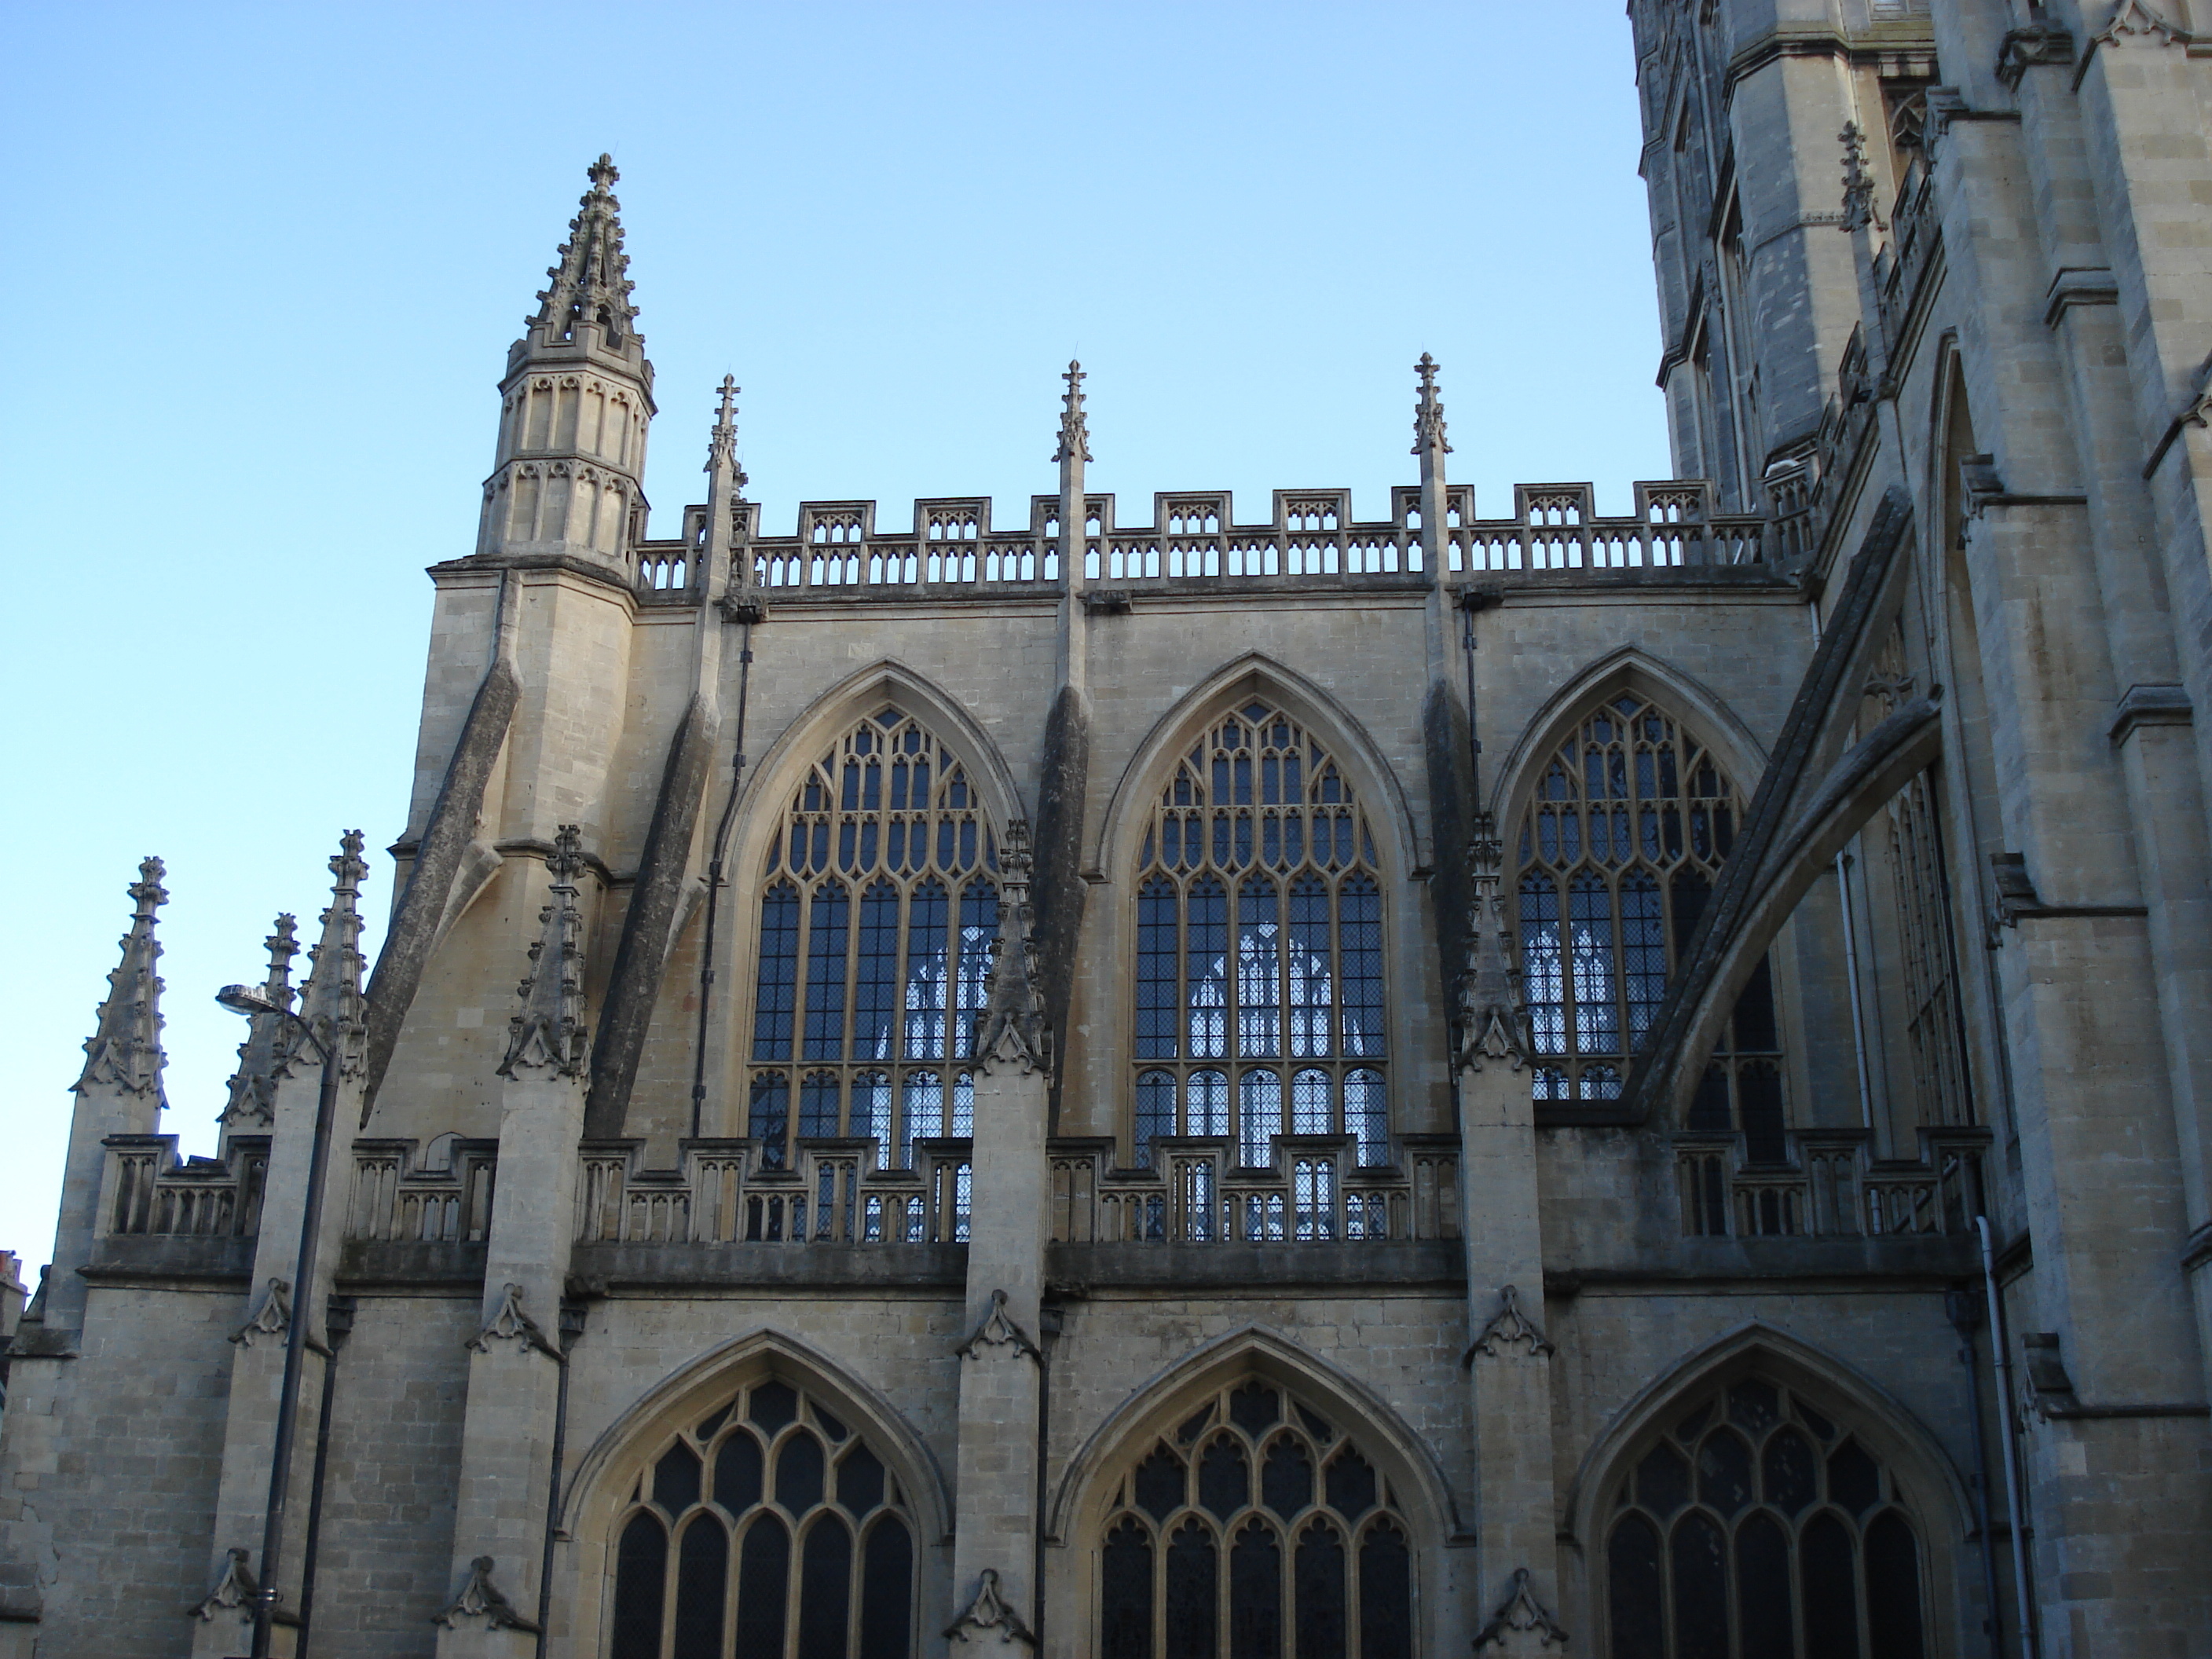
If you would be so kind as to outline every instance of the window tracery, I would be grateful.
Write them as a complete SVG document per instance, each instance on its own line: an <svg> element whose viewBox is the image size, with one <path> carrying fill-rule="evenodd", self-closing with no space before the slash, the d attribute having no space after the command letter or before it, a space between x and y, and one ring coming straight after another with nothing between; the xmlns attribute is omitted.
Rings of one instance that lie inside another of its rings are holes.
<svg viewBox="0 0 2212 1659"><path fill-rule="evenodd" d="M1537 1100L1604 1100L1618 1097L1632 1057L1657 1013L1674 963L1693 933L1742 820L1744 800L1722 766L1674 716L1647 698L1621 692L1586 714L1543 768L1523 817L1519 840L1519 928L1524 994L1537 1056L1533 1088ZM1751 1162L1780 1162L1785 1155L1779 1030L1769 967L1763 958L1741 996L1691 1110L1689 1128L1743 1130Z"/></svg>
<svg viewBox="0 0 2212 1659"><path fill-rule="evenodd" d="M1333 1421L1291 1394L1256 1377L1225 1387L1164 1436L1119 1480L1103 1531L1100 1558L1101 1659L1288 1659L1294 1648L1298 1659L1409 1659L1413 1652L1414 1559L1411 1530L1387 1479Z"/></svg>
<svg viewBox="0 0 2212 1659"><path fill-rule="evenodd" d="M759 1380L672 1437L639 1478L614 1531L610 1659L909 1659L915 1650L915 1522L907 1496L878 1451L819 1401L781 1379Z"/></svg>
<svg viewBox="0 0 2212 1659"><path fill-rule="evenodd" d="M1270 1165L1279 1134L1352 1135L1362 1164L1389 1161L1382 890L1371 830L1346 779L1323 747L1284 712L1255 700L1216 721L1180 761L1150 813L1138 859L1132 1158L1139 1168L1151 1165L1155 1139L1176 1134L1229 1137L1239 1164Z"/></svg>
<svg viewBox="0 0 2212 1659"><path fill-rule="evenodd" d="M995 838L973 786L924 725L892 705L860 720L837 740L799 783L766 860L761 905L747 1124L766 1169L793 1167L797 1139L854 1136L873 1140L884 1166L912 1167L917 1139L970 1134L975 1080L964 1062L983 1000L998 909Z"/></svg>
<svg viewBox="0 0 2212 1659"><path fill-rule="evenodd" d="M1708 1392L1626 1461L1610 1499L1605 1554L1607 1610L1613 1659L1919 1659L1926 1653L1924 1553L1919 1529L1891 1472L1864 1443L1784 1386L1754 1376Z"/></svg>

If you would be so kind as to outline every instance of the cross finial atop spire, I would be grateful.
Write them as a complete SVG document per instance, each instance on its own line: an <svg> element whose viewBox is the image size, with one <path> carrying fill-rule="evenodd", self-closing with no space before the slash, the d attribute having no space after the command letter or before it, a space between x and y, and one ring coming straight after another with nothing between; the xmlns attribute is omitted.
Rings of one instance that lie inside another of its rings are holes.
<svg viewBox="0 0 2212 1659"><path fill-rule="evenodd" d="M1419 382L1415 422L1416 442L1410 453L1419 456L1432 449L1447 454L1454 452L1446 439L1443 404L1437 396L1437 375L1438 367L1431 355L1425 351L1415 366Z"/></svg>
<svg viewBox="0 0 2212 1659"><path fill-rule="evenodd" d="M1053 459L1055 463L1074 459L1087 462L1093 459L1088 448L1086 416L1084 406L1086 397L1081 388L1085 377L1079 361L1072 360L1062 378L1068 386L1064 397L1058 444Z"/></svg>
<svg viewBox="0 0 2212 1659"><path fill-rule="evenodd" d="M156 912L169 896L160 884L165 871L161 860L150 856L140 862L138 880L126 889L135 905L130 930L121 941L122 959L109 976L109 993L99 1010L94 1034L84 1044L88 1060L75 1088L79 1091L102 1086L141 1097L156 1092L166 1059L159 1041L162 1023L158 1006L162 983L154 971L161 949L155 937Z"/></svg>
<svg viewBox="0 0 2212 1659"><path fill-rule="evenodd" d="M497 1073L507 1077L582 1076L588 1038L582 1024L580 919L574 876L581 866L579 826L561 825L547 866L550 877L549 901L541 911L542 936L530 948L531 970L519 986L524 1008L512 1018L510 1043Z"/></svg>
<svg viewBox="0 0 2212 1659"><path fill-rule="evenodd" d="M631 332L637 308L629 302L634 286L629 278L618 202L609 187L620 177L610 157L604 153L587 171L592 187L580 199L579 215L570 222L568 240L558 250L558 263L547 270L552 283L537 296L541 307L532 323L548 339L573 340L578 323L597 323L606 344L617 347Z"/></svg>

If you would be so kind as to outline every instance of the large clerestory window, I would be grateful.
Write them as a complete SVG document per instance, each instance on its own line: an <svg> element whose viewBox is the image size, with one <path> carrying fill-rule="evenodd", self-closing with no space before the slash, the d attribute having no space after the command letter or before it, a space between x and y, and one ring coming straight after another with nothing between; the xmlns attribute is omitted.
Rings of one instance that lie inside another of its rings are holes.
<svg viewBox="0 0 2212 1659"><path fill-rule="evenodd" d="M1644 697L1620 693L1589 713L1547 761L1520 826L1518 900L1523 989L1537 1056L1533 1090L1538 1101L1603 1101L1620 1095L1632 1055L1646 1040L1674 963L1692 935L1742 822L1743 799L1723 768L1671 714ZM1751 1162L1778 1163L1785 1158L1780 1037L1770 969L1763 957L1741 998L1692 1103L1687 1128L1741 1132Z"/></svg>
<svg viewBox="0 0 2212 1659"><path fill-rule="evenodd" d="M998 910L994 837L970 782L921 722L889 706L847 731L798 785L766 861L760 916L747 1132L759 1142L764 1168L793 1167L799 1139L871 1138L884 1167L912 1167L918 1138L970 1135L975 1080L965 1062L983 1000Z"/></svg>
<svg viewBox="0 0 2212 1659"><path fill-rule="evenodd" d="M1337 763L1296 720L1258 701L1218 720L1180 761L1153 805L1138 856L1131 1157L1148 1167L1160 1136L1225 1136L1241 1165L1270 1165L1279 1134L1352 1135L1363 1164L1389 1159L1382 901L1372 832Z"/></svg>

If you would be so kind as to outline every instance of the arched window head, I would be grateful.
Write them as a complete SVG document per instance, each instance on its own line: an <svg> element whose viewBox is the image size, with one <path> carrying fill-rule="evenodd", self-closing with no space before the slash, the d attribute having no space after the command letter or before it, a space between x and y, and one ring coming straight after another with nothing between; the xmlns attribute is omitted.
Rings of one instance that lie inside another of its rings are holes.
<svg viewBox="0 0 2212 1659"><path fill-rule="evenodd" d="M1927 1565L1922 1529L1890 1471L1857 1436L1810 1406L1787 1387L1754 1375L1693 1398L1629 1450L1605 1498L1604 1603L1613 1659L1686 1659L1708 1655L1844 1656L1845 1659L1922 1659L1926 1653Z"/></svg>
<svg viewBox="0 0 2212 1659"><path fill-rule="evenodd" d="M882 1456L830 1410L786 1381L758 1381L672 1436L639 1478L614 1526L610 1659L751 1659L754 1655L820 1654L870 1659L909 1659L915 1650L917 1526L908 1498Z"/></svg>
<svg viewBox="0 0 2212 1659"><path fill-rule="evenodd" d="M965 1064L984 992L998 913L994 831L962 767L917 720L889 705L847 731L797 784L766 860L761 903L747 1127L766 1169L794 1167L799 1139L872 1139L884 1166L911 1166L917 1139L970 1134L974 1078Z"/></svg>
<svg viewBox="0 0 2212 1659"><path fill-rule="evenodd" d="M1588 713L1541 768L1519 829L1517 888L1523 989L1537 1055L1533 1086L1537 1100L1607 1100L1619 1096L1632 1054L1645 1043L1674 963L1692 935L1743 821L1743 795L1721 763L1669 712L1639 695L1620 692ZM1778 1028L1769 969L1763 958L1745 991L1692 1110L1690 1128L1743 1129L1752 1162L1783 1160Z"/></svg>
<svg viewBox="0 0 2212 1659"><path fill-rule="evenodd" d="M1136 874L1137 932L1131 1158L1140 1167L1153 1164L1155 1139L1176 1134L1230 1137L1237 1164L1272 1164L1278 1135L1351 1135L1360 1164L1388 1163L1385 982L1379 864L1365 812L1334 759L1296 720L1257 700L1220 717L1176 763L1144 823Z"/></svg>
<svg viewBox="0 0 2212 1659"><path fill-rule="evenodd" d="M1267 1381L1255 1377L1229 1385L1156 1441L1117 1481L1100 1544L1100 1659L1226 1659L1292 1651L1341 1659L1410 1659L1413 1652L1413 1536L1389 1481L1337 1420Z"/></svg>

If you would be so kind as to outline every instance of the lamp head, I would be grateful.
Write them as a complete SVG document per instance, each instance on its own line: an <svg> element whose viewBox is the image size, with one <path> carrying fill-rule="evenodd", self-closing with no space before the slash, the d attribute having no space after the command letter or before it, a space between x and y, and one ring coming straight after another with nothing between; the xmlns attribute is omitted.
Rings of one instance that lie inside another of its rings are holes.
<svg viewBox="0 0 2212 1659"><path fill-rule="evenodd" d="M234 1012L249 1017L266 1013L282 1013L287 1011L265 994L262 988L244 984L231 984L224 987L217 992L216 999L219 1004Z"/></svg>

